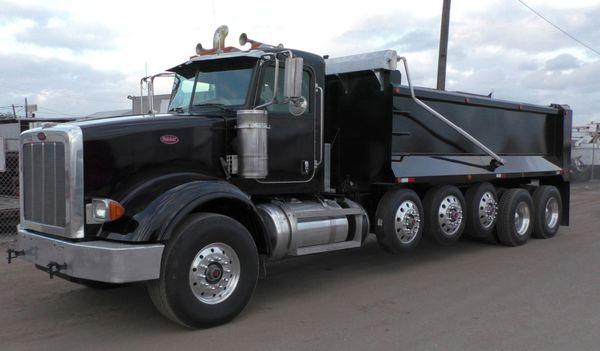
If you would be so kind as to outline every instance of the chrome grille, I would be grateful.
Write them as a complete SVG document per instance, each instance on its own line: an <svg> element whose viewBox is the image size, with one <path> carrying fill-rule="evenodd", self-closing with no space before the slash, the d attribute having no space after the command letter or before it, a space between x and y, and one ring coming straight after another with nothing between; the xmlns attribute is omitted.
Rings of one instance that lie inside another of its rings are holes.
<svg viewBox="0 0 600 351"><path fill-rule="evenodd" d="M83 159L83 134L80 126L69 124L59 124L55 125L45 125L41 128L31 129L21 134L20 158L21 210L21 227L39 232L76 239L84 237L84 212Z"/></svg>
<svg viewBox="0 0 600 351"><path fill-rule="evenodd" d="M58 227L65 227L66 223L66 178L65 145L61 142L41 142L24 144L22 150L23 190L23 214L25 220Z"/></svg>

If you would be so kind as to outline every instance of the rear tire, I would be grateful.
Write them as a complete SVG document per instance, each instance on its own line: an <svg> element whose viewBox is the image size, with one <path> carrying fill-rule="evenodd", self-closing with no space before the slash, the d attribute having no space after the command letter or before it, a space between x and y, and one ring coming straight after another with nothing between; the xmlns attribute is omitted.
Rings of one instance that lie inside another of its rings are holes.
<svg viewBox="0 0 600 351"><path fill-rule="evenodd" d="M192 214L180 225L167 245L163 254L160 278L148 283L149 294L157 309L165 316L175 322L190 328L200 328L214 326L227 322L240 313L249 301L254 291L258 277L258 255L256 246L250 234L244 226L232 218L216 214Z"/></svg>
<svg viewBox="0 0 600 351"><path fill-rule="evenodd" d="M439 243L445 245L450 245L458 241L463 233L465 226L465 200L460 190L454 186L447 185L430 189L427 193L424 200L425 218L425 234Z"/></svg>
<svg viewBox="0 0 600 351"><path fill-rule="evenodd" d="M483 239L492 238L494 235L494 231L497 218L498 196L495 187L491 184L486 182L473 185L467 189L465 200L467 208L466 217L466 223L465 234L472 238Z"/></svg>
<svg viewBox="0 0 600 351"><path fill-rule="evenodd" d="M388 252L397 253L414 249L418 244L421 239L423 230L422 220L423 216L423 208L419 197L414 191L407 189L390 190L380 199L376 212L376 226L375 230L378 242L383 249Z"/></svg>
<svg viewBox="0 0 600 351"><path fill-rule="evenodd" d="M562 215L562 201L560 193L556 187L552 186L540 186L535 191L533 196L534 218L534 226L532 235L534 238L545 239L554 237L560 226Z"/></svg>
<svg viewBox="0 0 600 351"><path fill-rule="evenodd" d="M529 193L523 189L515 188L517 189L509 189L504 192L500 200L497 225L497 237L501 244L507 246L519 246L525 244L531 235L533 228L534 216L532 199Z"/></svg>

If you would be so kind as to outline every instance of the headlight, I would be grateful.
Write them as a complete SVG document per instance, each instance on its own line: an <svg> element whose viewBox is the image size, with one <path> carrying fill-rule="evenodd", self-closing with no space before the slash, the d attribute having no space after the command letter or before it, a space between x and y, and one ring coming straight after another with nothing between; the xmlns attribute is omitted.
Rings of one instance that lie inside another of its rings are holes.
<svg viewBox="0 0 600 351"><path fill-rule="evenodd" d="M120 218L124 215L125 211L124 207L116 201L109 199L102 199L94 198L91 203L86 205L86 223L91 224L96 224L108 222L116 220Z"/></svg>

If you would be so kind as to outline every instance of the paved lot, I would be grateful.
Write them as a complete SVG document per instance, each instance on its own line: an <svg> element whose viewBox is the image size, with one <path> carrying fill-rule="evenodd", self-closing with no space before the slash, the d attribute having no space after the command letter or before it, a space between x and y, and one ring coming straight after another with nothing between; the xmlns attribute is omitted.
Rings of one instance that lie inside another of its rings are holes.
<svg viewBox="0 0 600 351"><path fill-rule="evenodd" d="M154 309L142 285L107 291L94 291L58 279L50 280L44 274L21 262L10 266L0 262L0 350L172 350L183 349L208 350L550 350L600 350L600 185L589 189L578 185L572 197L573 226L561 230L556 238L549 240L531 240L525 247L509 248L465 241L448 248L426 243L412 255L394 256L383 253L372 239L366 246L358 250L288 260L269 266L269 277L260 282L254 298L246 310L230 324L208 330L188 331L166 321Z"/></svg>

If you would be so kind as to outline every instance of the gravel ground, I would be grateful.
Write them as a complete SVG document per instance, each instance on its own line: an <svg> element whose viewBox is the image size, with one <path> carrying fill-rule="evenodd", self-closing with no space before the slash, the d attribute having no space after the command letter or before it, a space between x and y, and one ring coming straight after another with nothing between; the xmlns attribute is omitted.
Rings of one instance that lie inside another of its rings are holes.
<svg viewBox="0 0 600 351"><path fill-rule="evenodd" d="M227 325L206 330L188 331L168 322L155 311L143 285L131 285L120 289L96 291L58 279L51 280L43 273L20 260L11 266L0 262L0 309L0 350L174 350L178 349L219 350L394 350L598 350L600 342L600 186L596 183L574 186L572 200L572 226L562 228L556 238L548 240L532 240L524 247L508 248L464 240L452 247L443 247L430 243L422 244L413 254L394 256L382 252L372 238L360 249L286 260L268 266L268 276L260 281L253 300L239 317Z"/></svg>

